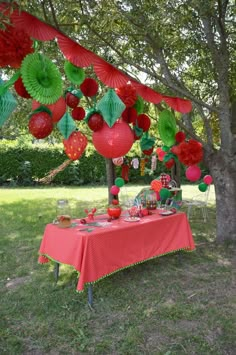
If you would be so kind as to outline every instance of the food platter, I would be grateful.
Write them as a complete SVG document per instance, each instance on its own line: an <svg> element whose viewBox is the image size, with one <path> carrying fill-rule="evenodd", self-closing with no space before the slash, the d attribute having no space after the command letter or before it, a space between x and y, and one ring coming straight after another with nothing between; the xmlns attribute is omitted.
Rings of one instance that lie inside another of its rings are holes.
<svg viewBox="0 0 236 355"><path fill-rule="evenodd" d="M128 217L124 219L124 221L129 222L136 222L140 221L140 218L138 217Z"/></svg>
<svg viewBox="0 0 236 355"><path fill-rule="evenodd" d="M175 213L172 211L163 211L159 213L160 215L165 216L169 216Z"/></svg>

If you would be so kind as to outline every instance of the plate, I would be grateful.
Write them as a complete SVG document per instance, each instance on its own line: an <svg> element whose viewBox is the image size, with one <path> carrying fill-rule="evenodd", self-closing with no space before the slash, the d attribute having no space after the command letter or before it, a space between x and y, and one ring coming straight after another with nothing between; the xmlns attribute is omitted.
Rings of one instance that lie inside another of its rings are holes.
<svg viewBox="0 0 236 355"><path fill-rule="evenodd" d="M174 214L174 212L170 211L162 211L164 212L160 212L160 215L164 216L168 216Z"/></svg>
<svg viewBox="0 0 236 355"><path fill-rule="evenodd" d="M124 221L129 222L135 222L140 221L140 218L138 217L131 217L133 218L129 217L127 218L125 218Z"/></svg>

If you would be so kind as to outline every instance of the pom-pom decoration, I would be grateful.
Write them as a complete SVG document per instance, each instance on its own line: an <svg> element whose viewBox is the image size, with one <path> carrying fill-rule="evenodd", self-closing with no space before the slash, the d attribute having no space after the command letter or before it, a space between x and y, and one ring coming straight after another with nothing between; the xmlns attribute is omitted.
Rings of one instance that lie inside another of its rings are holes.
<svg viewBox="0 0 236 355"><path fill-rule="evenodd" d="M88 97L92 97L96 95L98 91L98 83L92 78L86 78L80 86L80 89L84 96Z"/></svg>
<svg viewBox="0 0 236 355"><path fill-rule="evenodd" d="M207 190L208 186L206 183L202 182L198 185L198 189L202 192L205 192Z"/></svg>
<svg viewBox="0 0 236 355"><path fill-rule="evenodd" d="M196 165L192 165L187 168L185 173L186 177L189 181L194 182L200 179L201 175L201 171L199 167Z"/></svg>
<svg viewBox="0 0 236 355"><path fill-rule="evenodd" d="M64 97L60 97L56 102L52 104L44 105L46 107L51 111L52 115L52 121L53 123L57 123L62 117L65 113L66 109L66 105ZM35 100L33 100L32 103L32 109L34 110L43 105Z"/></svg>
<svg viewBox="0 0 236 355"><path fill-rule="evenodd" d="M43 104L51 104L55 102L59 99L62 94L62 81L60 73L57 67L45 56L41 54L37 53L33 53L26 56L23 61L21 66L21 70L22 78L24 85L29 94L36 100Z"/></svg>
<svg viewBox="0 0 236 355"><path fill-rule="evenodd" d="M121 115L125 108L124 104L117 95L113 89L109 89L108 91L102 98L97 105L97 108L101 113L104 119L109 127L112 127L116 121Z"/></svg>
<svg viewBox="0 0 236 355"><path fill-rule="evenodd" d="M85 135L78 131L75 131L71 133L68 139L64 139L63 142L65 152L69 159L73 160L77 160L81 157L84 152L87 145L87 139Z"/></svg>
<svg viewBox="0 0 236 355"><path fill-rule="evenodd" d="M213 179L211 175L205 175L203 178L204 183L208 185L210 185L213 181Z"/></svg>
<svg viewBox="0 0 236 355"><path fill-rule="evenodd" d="M64 65L64 67L65 73L67 77L73 84L77 85L81 85L83 82L85 78L85 73L83 68L73 65L71 62L67 61L66 61Z"/></svg>
<svg viewBox="0 0 236 355"><path fill-rule="evenodd" d="M98 113L96 113L92 114L88 119L88 122L87 122L90 129L95 132L99 130L103 127L104 120L102 116Z"/></svg>
<svg viewBox="0 0 236 355"><path fill-rule="evenodd" d="M138 115L136 109L131 107L127 107L122 113L122 119L126 122L130 124L131 123L136 123L136 121L138 117Z"/></svg>
<svg viewBox="0 0 236 355"><path fill-rule="evenodd" d="M24 85L21 77L19 77L14 84L15 91L16 91L18 95L22 97L27 99L31 98L30 94L27 91Z"/></svg>
<svg viewBox="0 0 236 355"><path fill-rule="evenodd" d="M71 116L68 112L66 112L57 124L57 126L59 130L65 139L68 139L73 131L75 131L75 130L77 127L75 123L75 122Z"/></svg>
<svg viewBox="0 0 236 355"><path fill-rule="evenodd" d="M187 166L189 166L197 164L203 159L203 153L202 144L195 140L191 139L187 142L185 141L179 144L174 150L174 152L172 148L173 153L177 155L180 162Z"/></svg>
<svg viewBox="0 0 236 355"><path fill-rule="evenodd" d="M185 133L181 131L180 131L176 133L175 138L176 142L180 143L184 141L186 137Z"/></svg>
<svg viewBox="0 0 236 355"><path fill-rule="evenodd" d="M115 179L115 185L119 187L119 188L124 186L125 182L123 178L118 177L118 178Z"/></svg>
<svg viewBox="0 0 236 355"><path fill-rule="evenodd" d="M110 193L113 195L118 195L120 191L120 188L118 186L114 185L112 185L110 189Z"/></svg>
<svg viewBox="0 0 236 355"><path fill-rule="evenodd" d="M17 102L15 98L10 91L6 91L4 94L0 95L0 127L2 126L11 114L15 109L17 105ZM3 84L3 83L0 78L0 89Z"/></svg>
<svg viewBox="0 0 236 355"><path fill-rule="evenodd" d="M46 138L46 137L50 135L53 129L53 124L51 116L47 111L40 111L42 112L37 112L32 114L28 124L28 127L30 132L35 138L40 139Z"/></svg>
<svg viewBox="0 0 236 355"><path fill-rule="evenodd" d="M15 68L19 68L24 57L28 54L34 52L33 46L33 42L23 29L19 30L15 29L12 25L7 25L5 30L0 30L0 67L4 67L9 66Z"/></svg>
<svg viewBox="0 0 236 355"><path fill-rule="evenodd" d="M150 118L149 119L148 115L144 114L140 114L137 119L138 127L142 129L144 133L145 132L148 131L150 127L151 123Z"/></svg>
<svg viewBox="0 0 236 355"><path fill-rule="evenodd" d="M162 182L160 180L156 179L152 180L150 185L152 190L154 190L156 192L160 192L160 191L162 188Z"/></svg>
<svg viewBox="0 0 236 355"><path fill-rule="evenodd" d="M176 125L176 121L174 116L169 110L165 110L160 113L160 114L158 122L158 128L161 140L162 140L165 146L171 147L174 143L175 145L175 137L177 129Z"/></svg>
<svg viewBox="0 0 236 355"><path fill-rule="evenodd" d="M107 158L115 158L123 156L128 153L132 146L134 140L132 132L128 124L121 120L119 120L110 128L104 121L103 127L99 130L93 133L92 139L94 146L98 153Z"/></svg>
<svg viewBox="0 0 236 355"><path fill-rule="evenodd" d="M137 99L137 95L136 90L132 85L127 83L127 84L123 86L116 89L116 92L119 97L123 102L127 108L128 108L132 107L135 103Z"/></svg>
<svg viewBox="0 0 236 355"><path fill-rule="evenodd" d="M76 107L71 111L71 115L74 120L79 121L83 120L86 114L86 113L83 107Z"/></svg>
<svg viewBox="0 0 236 355"><path fill-rule="evenodd" d="M121 166L123 164L124 160L124 158L122 157L116 157L118 158L113 158L112 160L114 165L119 166Z"/></svg>

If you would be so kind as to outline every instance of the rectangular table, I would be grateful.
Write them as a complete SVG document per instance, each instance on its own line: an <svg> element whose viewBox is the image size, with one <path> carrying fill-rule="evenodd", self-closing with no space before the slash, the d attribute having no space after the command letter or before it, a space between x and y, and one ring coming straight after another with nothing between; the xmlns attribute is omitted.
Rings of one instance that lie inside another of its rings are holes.
<svg viewBox="0 0 236 355"><path fill-rule="evenodd" d="M120 218L102 226L89 226L91 232L84 230L87 226L80 224L79 220L74 220L72 227L63 229L53 224L47 224L44 233L39 252L39 263L46 263L52 260L56 262L73 266L79 273L79 277L77 287L77 291L84 291L84 285L93 283L109 275L125 268L150 259L163 255L181 250L191 251L195 249L194 242L188 220L185 213L179 212L169 216L161 216L157 209L150 215L142 218L136 222L129 222L125 221L125 211ZM103 224L106 220L106 216L95 216L95 222Z"/></svg>

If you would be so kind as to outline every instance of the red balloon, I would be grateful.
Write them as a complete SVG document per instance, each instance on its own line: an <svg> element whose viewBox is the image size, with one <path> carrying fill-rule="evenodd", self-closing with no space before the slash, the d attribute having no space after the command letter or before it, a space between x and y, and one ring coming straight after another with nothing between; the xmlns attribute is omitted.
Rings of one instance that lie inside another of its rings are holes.
<svg viewBox="0 0 236 355"><path fill-rule="evenodd" d="M205 175L203 179L204 183L208 185L210 185L213 181L213 179L211 175Z"/></svg>
<svg viewBox="0 0 236 355"><path fill-rule="evenodd" d="M186 177L188 180L193 182L199 180L201 176L201 172L200 168L196 165L191 165L193 166L189 166L186 171Z"/></svg>
<svg viewBox="0 0 236 355"><path fill-rule="evenodd" d="M28 125L30 133L36 138L38 139L42 139L46 137L51 133L53 129L53 125L51 116L46 112L38 112L40 113L33 114L31 117Z"/></svg>
<svg viewBox="0 0 236 355"><path fill-rule="evenodd" d="M99 130L93 133L93 137L92 138L94 146L98 153L107 158L115 158L123 156L127 154L131 148L134 141L134 139L132 131L128 124L122 120L118 120L111 128L104 122L103 127Z"/></svg>

